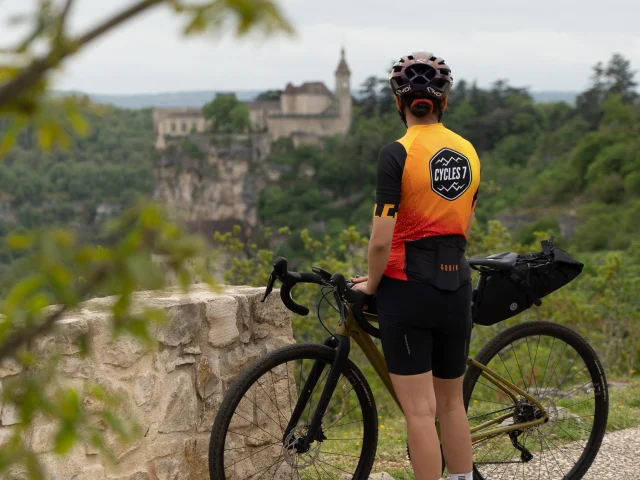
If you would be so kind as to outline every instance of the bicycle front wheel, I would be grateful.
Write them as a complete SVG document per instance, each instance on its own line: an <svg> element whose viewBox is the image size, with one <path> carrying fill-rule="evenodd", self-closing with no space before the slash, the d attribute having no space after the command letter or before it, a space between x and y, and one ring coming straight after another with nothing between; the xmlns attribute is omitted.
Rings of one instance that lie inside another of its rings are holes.
<svg viewBox="0 0 640 480"><path fill-rule="evenodd" d="M327 346L303 343L280 348L264 355L236 379L227 393L218 411L213 428L209 448L209 467L211 480L308 479L340 478L345 474L356 480L367 480L374 461L377 443L377 414L373 395L363 374L350 360L346 361L318 431L307 448L302 447L336 352ZM306 392L307 402L302 405L301 396L303 388L310 377L317 379L311 392ZM287 428L293 415L297 416L292 428Z"/></svg>
<svg viewBox="0 0 640 480"><path fill-rule="evenodd" d="M605 432L608 414L608 393L604 370L594 350L579 334L560 324L544 321L523 323L507 329L492 340L477 354L476 360L533 397L542 405L548 416L548 421L541 425L516 429L509 432L477 439L473 444L474 478L489 480L501 478L533 478L555 480L582 480L596 457ZM543 418L542 412L536 405L514 391L509 392L483 375L480 368L470 365L464 380L465 403L472 430L476 427L476 433L487 433L498 428L515 426Z"/></svg>

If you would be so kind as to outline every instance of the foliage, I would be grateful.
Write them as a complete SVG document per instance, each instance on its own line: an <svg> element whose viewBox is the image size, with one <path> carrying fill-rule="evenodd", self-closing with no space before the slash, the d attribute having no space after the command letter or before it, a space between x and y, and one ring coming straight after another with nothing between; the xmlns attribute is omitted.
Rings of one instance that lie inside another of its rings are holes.
<svg viewBox="0 0 640 480"><path fill-rule="evenodd" d="M104 428L127 440L137 430L117 413L118 402L96 387L86 391L104 430L99 430L85 408L81 393L56 382L57 351L49 358L38 358L32 350L34 338L51 332L62 315L88 298L103 295L115 295L109 306L115 335L130 333L149 344L149 324L163 320L160 310L134 308L132 293L139 289L164 287L165 274L153 260L155 254L163 259L165 269L179 278L185 289L192 279L187 260L202 256L203 245L167 221L159 207L138 204L106 227L99 245L89 243L71 231L43 225L69 224L79 212L94 216L95 204L107 200L125 206L133 204L138 193L148 195L152 186L148 153L151 135L149 112L133 112L130 119L138 124L133 135L118 123L111 131L93 130L89 138L80 138L88 133L93 114L99 113L82 98L54 98L48 90L51 72L61 66L65 60L114 28L153 7L164 3L186 19L185 34L222 30L230 25L238 37L255 30L293 32L272 0L215 0L196 2L176 0L137 0L81 35L70 34L67 20L76 0L43 0L30 12L11 21L25 25L24 35L15 45L3 48L0 63L0 155L7 157L5 165L0 165L3 214L7 204L18 210L18 222L0 221L1 260L20 259L11 266L14 275L5 286L6 292L0 303L0 363L17 362L22 373L2 383L3 406L14 405L21 422L13 428L11 436L0 448L0 475L4 476L11 467L22 464L31 478L42 478L44 474L35 455L24 441L32 420L40 416L53 420L57 428L54 437L55 453L65 454L80 440L109 454ZM248 116L242 106L229 113L235 129L245 128ZM89 343L84 335L78 341L81 354L88 355ZM75 154L50 152L54 146ZM136 133L146 129L147 137ZM38 225L39 230L25 231ZM122 136L131 141L122 143Z"/></svg>
<svg viewBox="0 0 640 480"><path fill-rule="evenodd" d="M84 440L109 454L103 439L104 433L97 430L78 392L58 383L56 375L59 352L54 351L45 363L33 353L31 340L54 329L55 323L64 313L77 308L81 302L95 296L116 295L108 308L112 315L114 335L131 334L150 345L150 324L164 319L162 310L136 307L132 294L139 289L157 289L165 287L165 276L150 254L164 256L167 270L179 278L185 290L192 280L186 262L202 255L204 250L200 239L186 236L166 219L159 207L140 204L109 224L104 233L109 247L80 242L69 230L53 229L8 235L6 241L8 250L23 254L20 272L0 305L3 316L0 325L0 360L16 363L26 372L4 383L2 394L5 404L13 403L22 421L15 429L11 441L0 450L0 474L14 463L23 463L33 476L40 475L37 459L24 442L23 434L36 416L44 415L56 424L55 451L64 454L79 440ZM89 393L102 408L99 413L109 428L126 440L137 430L124 418L120 418L113 412L117 402L95 385ZM81 336L77 342L82 355L90 353L87 336Z"/></svg>
<svg viewBox="0 0 640 480"><path fill-rule="evenodd" d="M220 31L228 27L238 36L244 36L252 30L261 30L266 33L281 32L293 33L293 29L272 0L203 0L199 2L176 0L138 0L82 34L74 35L69 32L68 18L76 0L61 2L46 0L39 3L39 8L14 18L12 23L22 25L28 24L25 35L14 45L3 49L4 56L0 64L0 114L9 118L10 126L0 145L0 154L5 153L13 146L17 134L27 126L33 127L39 138L40 146L45 149L55 145L70 147L70 137L67 123L75 133L83 134L84 128L82 118L77 110L78 104L73 98L60 100L52 99L48 91L50 73L70 57L117 26L134 18L145 11L162 4L168 5L177 14L186 18L184 33L188 35L210 31Z"/></svg>
<svg viewBox="0 0 640 480"><path fill-rule="evenodd" d="M576 234L567 236L568 245L584 250L627 248L640 231L637 202L640 189L640 119L633 72L627 60L616 53L606 66L595 66L592 84L574 107L564 103L536 104L526 89L513 87L501 79L485 90L461 80L455 83L443 121L445 126L469 140L479 153L482 165L482 179L478 203L477 218L484 228L498 214L519 214L526 211L533 219L517 233L518 240L529 241L535 230L543 226L557 234L564 230L563 223L577 216ZM278 182L262 191L259 206L260 220L271 227L288 226L296 231L307 229L315 233L326 232L331 224L365 229L369 221L375 186L377 152L385 145L401 137L404 131L386 80L371 76L363 82L350 133L342 138L327 138L322 146L302 145L295 147L284 139L275 143L268 161L278 164L285 170ZM312 166L316 173L306 177L307 166Z"/></svg>
<svg viewBox="0 0 640 480"><path fill-rule="evenodd" d="M626 252L614 251L604 254L573 254L586 265L583 273L575 281L544 299L541 307L534 307L518 316L491 327L477 327L472 344L472 352L477 352L492 336L509 325L529 319L546 319L565 324L585 335L601 357L609 375L627 375L629 371L640 369L640 341L636 326L640 318L640 302L636 294L640 285L640 242L636 242ZM298 236L305 253L288 258L290 271L310 271L311 266L318 266L332 273L341 273L347 276L366 274L366 255L368 239L353 226L344 230L337 236L313 236L305 228ZM284 229L278 239L269 232L263 237L262 246L245 244L239 237L239 228L234 234L216 235L217 243L232 256L231 265L226 268L225 283L265 286L275 257L283 255L283 251L275 251L292 232ZM482 256L504 251L512 251L523 253L540 251L540 240L548 238L549 231L537 230L526 236L524 243L514 242L507 229L496 221L489 221L486 230L474 223L467 250L467 256ZM293 331L297 341L322 341L326 333L320 325L307 317L293 316ZM296 301L313 309L322 300L318 286L302 284L294 289L293 296ZM331 330L338 318L325 304L320 304L320 315Z"/></svg>
<svg viewBox="0 0 640 480"><path fill-rule="evenodd" d="M247 105L243 102L239 101L234 93L231 94L219 94L210 102L203 107L203 114L205 118L211 122L211 131L214 133L246 133L250 127L249 112Z"/></svg>
<svg viewBox="0 0 640 480"><path fill-rule="evenodd" d="M256 99L256 101L269 101L280 100L280 98L283 92L282 90L267 90L267 91L260 93Z"/></svg>

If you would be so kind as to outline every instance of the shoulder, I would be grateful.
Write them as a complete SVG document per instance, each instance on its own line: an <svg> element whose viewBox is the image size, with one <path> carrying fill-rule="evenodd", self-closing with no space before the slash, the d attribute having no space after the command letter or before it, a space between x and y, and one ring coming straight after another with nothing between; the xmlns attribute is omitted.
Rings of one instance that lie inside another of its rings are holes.
<svg viewBox="0 0 640 480"><path fill-rule="evenodd" d="M380 151L378 157L378 166L391 165L403 169L407 156L407 150L403 144L398 141L394 141L384 146Z"/></svg>
<svg viewBox="0 0 640 480"><path fill-rule="evenodd" d="M446 130L452 139L454 139L459 146L459 148L464 150L462 153L466 155L470 155L475 157L477 160L478 156L474 146L470 141L458 134L453 131L448 129L445 127Z"/></svg>
<svg viewBox="0 0 640 480"><path fill-rule="evenodd" d="M400 140L386 144L379 152L379 157L389 157L406 156L407 151L404 145L403 145Z"/></svg>

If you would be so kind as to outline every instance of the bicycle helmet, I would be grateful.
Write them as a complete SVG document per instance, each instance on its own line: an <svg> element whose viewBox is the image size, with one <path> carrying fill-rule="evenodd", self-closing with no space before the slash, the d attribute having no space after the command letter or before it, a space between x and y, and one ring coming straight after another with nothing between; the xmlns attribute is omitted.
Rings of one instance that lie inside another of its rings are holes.
<svg viewBox="0 0 640 480"><path fill-rule="evenodd" d="M444 59L436 56L432 52L420 51L402 57L392 68L389 79L390 86L396 99L397 107L401 117L406 125L402 102L402 97L410 95L414 97L429 98L440 100L446 98L453 84L453 79L451 75L451 70L446 64Z"/></svg>
<svg viewBox="0 0 640 480"><path fill-rule="evenodd" d="M430 52L420 51L403 57L393 65L389 80L393 92L396 97L400 97L404 95L418 91L423 91L436 99L441 99L447 96L453 84L453 79L451 75L451 70L446 64L444 59L437 57Z"/></svg>

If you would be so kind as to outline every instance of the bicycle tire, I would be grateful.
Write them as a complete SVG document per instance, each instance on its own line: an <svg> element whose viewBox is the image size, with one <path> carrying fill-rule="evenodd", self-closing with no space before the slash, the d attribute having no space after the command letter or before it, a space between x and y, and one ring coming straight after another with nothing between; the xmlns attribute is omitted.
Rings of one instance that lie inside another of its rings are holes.
<svg viewBox="0 0 640 480"><path fill-rule="evenodd" d="M495 337L482 348L474 360L486 366L506 346L517 340L530 336L546 335L562 340L575 349L585 363L593 382L599 381L602 387L601 394L596 396L596 401L593 426L590 436L581 456L571 470L564 476L563 480L577 480L582 479L595 459L601 445L606 429L608 414L608 392L605 373L596 353L588 342L576 332L563 325L548 321L532 321L510 327ZM463 383L465 408L468 409L470 399L475 385L481 372L479 368L472 365L467 369ZM481 480L485 479L474 464L474 478Z"/></svg>
<svg viewBox="0 0 640 480"><path fill-rule="evenodd" d="M302 343L282 347L267 353L257 360L236 379L229 389L222 402L216 416L211 434L209 448L209 471L211 480L225 480L224 461L224 451L226 435L234 413L244 395L263 374L284 363L301 359L310 360L320 359L326 361L330 366L336 354L335 350L327 346L308 343ZM362 407L363 432L362 447L359 461L353 476L353 480L367 480L370 473L375 459L378 435L378 422L376 404L370 387L363 374L351 360L347 359L342 369L341 373L351 384Z"/></svg>

